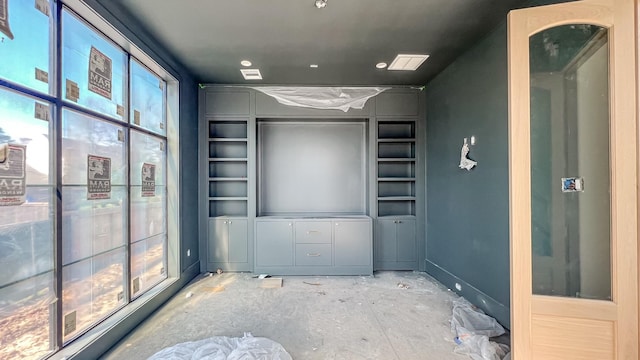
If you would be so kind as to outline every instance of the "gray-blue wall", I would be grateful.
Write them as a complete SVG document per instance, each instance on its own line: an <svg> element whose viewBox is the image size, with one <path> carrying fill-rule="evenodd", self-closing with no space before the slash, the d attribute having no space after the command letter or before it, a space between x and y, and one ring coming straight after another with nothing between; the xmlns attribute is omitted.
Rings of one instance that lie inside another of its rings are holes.
<svg viewBox="0 0 640 360"><path fill-rule="evenodd" d="M462 288L461 294L496 318L504 325L509 326L509 230L508 207L508 143L507 128L508 112L507 73L507 40L506 23L495 30L460 57L426 86L427 112L427 272L451 289L458 283ZM476 145L470 147L469 157L478 162L477 167L469 171L458 168L463 138L476 136Z"/></svg>
<svg viewBox="0 0 640 360"><path fill-rule="evenodd" d="M506 17L504 22L458 58L426 86L427 106L427 262L426 271L448 287L483 309L506 327L510 328L510 315L508 153L508 80L507 57L507 29ZM460 153L464 138L476 137L476 145L470 147L469 157L478 162L478 166L470 171L459 169ZM569 1L565 0L533 0L523 3L523 8ZM461 285L461 291L456 290L456 283Z"/></svg>

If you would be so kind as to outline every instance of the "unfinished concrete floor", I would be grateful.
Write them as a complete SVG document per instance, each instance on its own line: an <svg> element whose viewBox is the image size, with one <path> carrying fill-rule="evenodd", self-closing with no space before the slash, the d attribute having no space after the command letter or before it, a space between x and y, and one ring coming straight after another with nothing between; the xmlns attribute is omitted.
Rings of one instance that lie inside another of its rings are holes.
<svg viewBox="0 0 640 360"><path fill-rule="evenodd" d="M246 331L254 336L266 337L282 344L294 359L380 359L389 360L432 359L436 360L457 359L470 359L466 356L454 353L453 334L450 330L450 323L452 302L457 296L423 273L411 272L377 272L373 277L349 276L330 277L284 276L282 288L265 289L260 287L262 281L246 273L226 273L210 276L200 275L106 354L102 359L145 359L164 348L180 343L218 336L242 337Z"/></svg>

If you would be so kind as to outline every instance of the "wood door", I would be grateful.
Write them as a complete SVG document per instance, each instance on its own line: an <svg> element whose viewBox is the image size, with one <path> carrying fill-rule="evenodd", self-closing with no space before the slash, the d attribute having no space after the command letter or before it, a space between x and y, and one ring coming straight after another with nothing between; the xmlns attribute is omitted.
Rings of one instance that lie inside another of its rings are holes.
<svg viewBox="0 0 640 360"><path fill-rule="evenodd" d="M632 0L587 0L512 11L509 15L509 137L512 355L514 360L535 359L638 359L637 134L636 111L635 15L637 3Z"/></svg>

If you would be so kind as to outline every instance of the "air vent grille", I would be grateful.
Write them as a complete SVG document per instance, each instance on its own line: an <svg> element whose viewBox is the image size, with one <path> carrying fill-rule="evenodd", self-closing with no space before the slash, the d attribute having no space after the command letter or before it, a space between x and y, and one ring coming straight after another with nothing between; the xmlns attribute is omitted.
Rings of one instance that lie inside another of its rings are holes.
<svg viewBox="0 0 640 360"><path fill-rule="evenodd" d="M387 70L411 71L415 71L430 55L417 55L403 54L399 54L393 61Z"/></svg>
<svg viewBox="0 0 640 360"><path fill-rule="evenodd" d="M245 80L262 80L262 77L259 69L242 69L240 70Z"/></svg>

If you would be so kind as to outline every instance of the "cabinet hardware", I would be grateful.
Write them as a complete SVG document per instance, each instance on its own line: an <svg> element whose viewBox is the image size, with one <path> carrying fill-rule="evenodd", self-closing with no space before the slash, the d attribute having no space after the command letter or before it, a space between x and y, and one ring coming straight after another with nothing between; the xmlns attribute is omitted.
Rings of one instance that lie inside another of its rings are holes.
<svg viewBox="0 0 640 360"><path fill-rule="evenodd" d="M232 224L232 221L230 221L227 223Z"/></svg>
<svg viewBox="0 0 640 360"><path fill-rule="evenodd" d="M311 257L319 257L322 255L318 253L307 253L306 256Z"/></svg>
<svg viewBox="0 0 640 360"><path fill-rule="evenodd" d="M223 221L223 224L227 224L227 221Z"/></svg>
<svg viewBox="0 0 640 360"><path fill-rule="evenodd" d="M309 235L313 233L321 233L321 231L315 230L311 230L307 231L308 236Z"/></svg>

